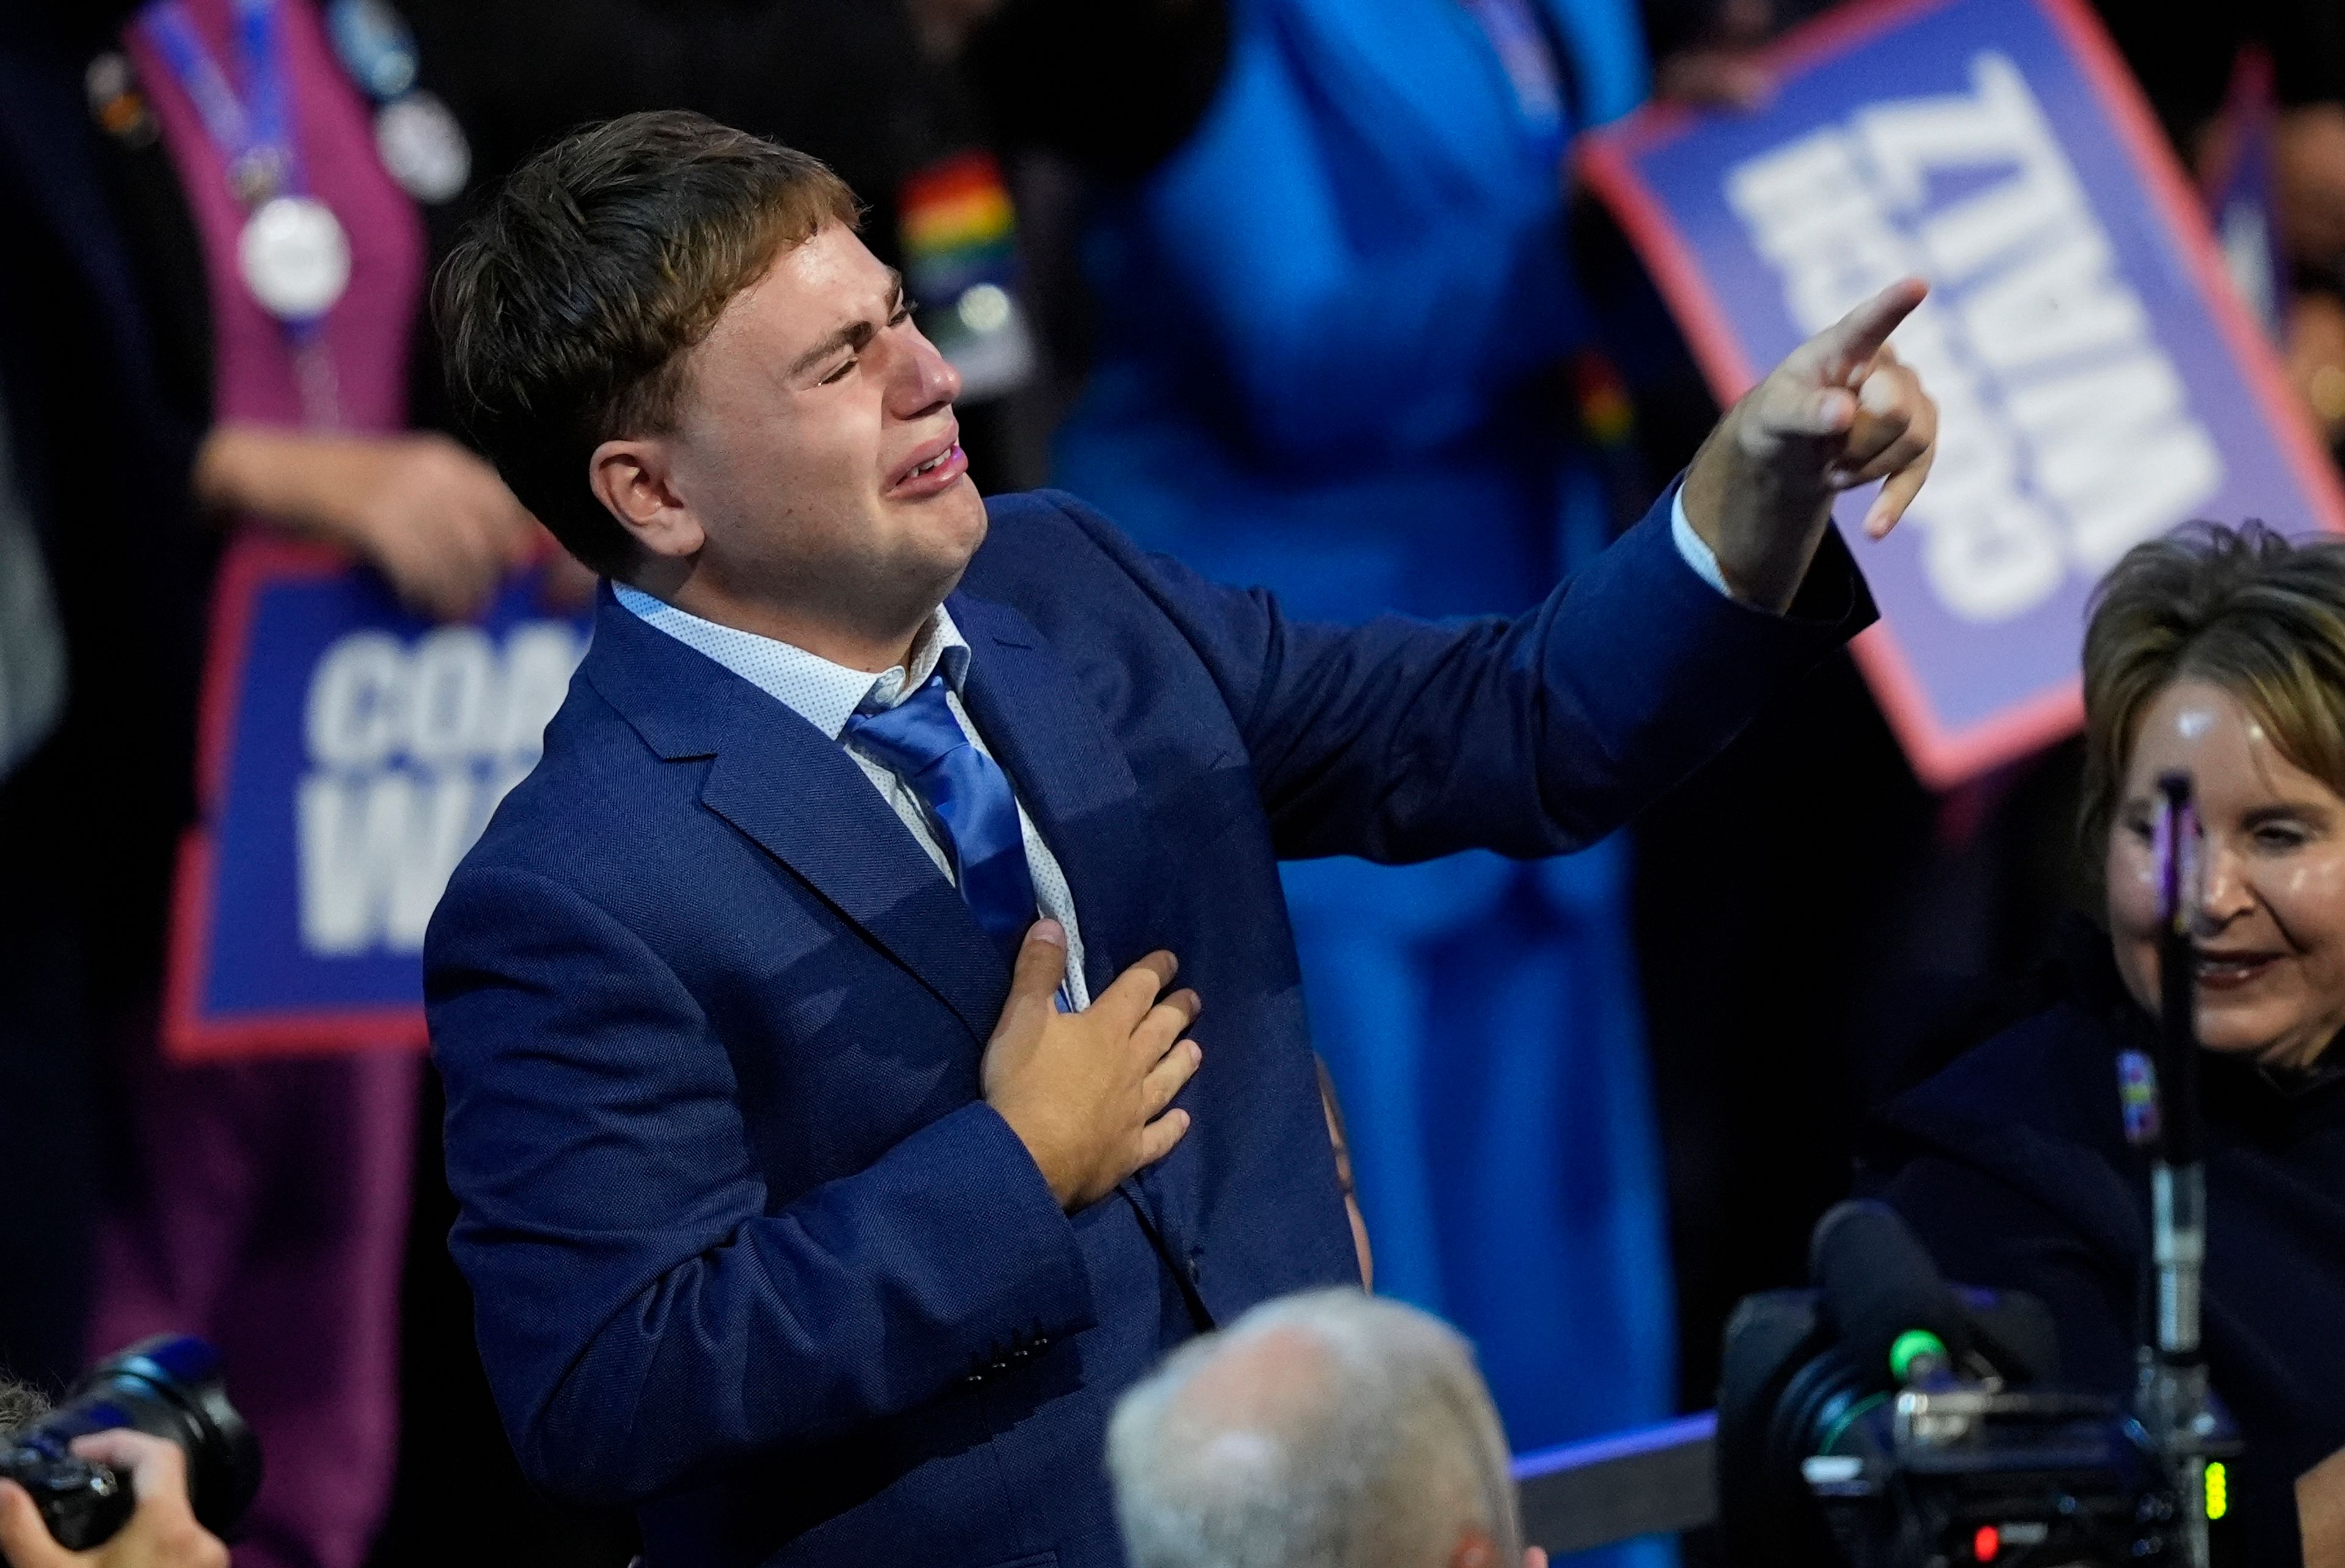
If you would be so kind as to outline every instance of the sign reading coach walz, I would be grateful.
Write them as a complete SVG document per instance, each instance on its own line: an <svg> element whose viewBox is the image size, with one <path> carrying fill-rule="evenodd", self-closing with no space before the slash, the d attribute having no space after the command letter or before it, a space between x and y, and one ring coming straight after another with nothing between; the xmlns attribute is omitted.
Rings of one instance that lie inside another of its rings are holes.
<svg viewBox="0 0 2345 1568"><path fill-rule="evenodd" d="M2078 0L1893 0L1842 11L1785 39L1770 59L1779 90L1765 110L1746 116L1650 108L1583 144L1581 175L1614 210L1657 279L1718 397L1729 402L1800 342L1896 278L1922 275L1934 293L1891 340L1939 403L1942 437L1934 471L1896 534L1858 553L1883 614L1854 650L1920 776L1936 787L1955 784L2074 730L2081 716L2077 658L2091 586L2130 547L2194 518L2263 519L2288 532L2345 529L2345 501L2264 342L2228 284L2203 216L2122 62Z"/></svg>
<svg viewBox="0 0 2345 1568"><path fill-rule="evenodd" d="M424 1045L421 956L424 928L452 870L506 791L530 770L585 645L590 615L545 611L533 573L510 582L478 622L433 626L401 609L376 575L326 550L249 541L234 546L220 573L201 717L201 820L184 845L177 882L164 1037L171 1056L188 1060Z"/></svg>

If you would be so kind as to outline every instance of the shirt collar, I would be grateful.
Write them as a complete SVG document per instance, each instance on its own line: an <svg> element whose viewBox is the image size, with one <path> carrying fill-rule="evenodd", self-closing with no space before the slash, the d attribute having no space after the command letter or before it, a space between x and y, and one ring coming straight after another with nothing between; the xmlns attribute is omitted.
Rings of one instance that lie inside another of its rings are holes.
<svg viewBox="0 0 2345 1568"><path fill-rule="evenodd" d="M970 651L946 608L939 604L918 634L909 662L879 673L853 670L783 642L702 619L633 587L614 582L612 587L620 604L647 623L700 652L785 704L835 742L840 737L849 718L858 711L890 708L919 689L940 668L955 693L962 690Z"/></svg>

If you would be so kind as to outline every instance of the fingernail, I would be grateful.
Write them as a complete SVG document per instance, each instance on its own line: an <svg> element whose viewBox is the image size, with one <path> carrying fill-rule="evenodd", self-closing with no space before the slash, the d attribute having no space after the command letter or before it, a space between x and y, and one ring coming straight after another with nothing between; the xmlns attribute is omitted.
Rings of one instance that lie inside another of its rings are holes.
<svg viewBox="0 0 2345 1568"><path fill-rule="evenodd" d="M1030 928L1029 936L1062 948L1066 946L1066 936L1062 926L1054 919L1043 918L1036 921Z"/></svg>

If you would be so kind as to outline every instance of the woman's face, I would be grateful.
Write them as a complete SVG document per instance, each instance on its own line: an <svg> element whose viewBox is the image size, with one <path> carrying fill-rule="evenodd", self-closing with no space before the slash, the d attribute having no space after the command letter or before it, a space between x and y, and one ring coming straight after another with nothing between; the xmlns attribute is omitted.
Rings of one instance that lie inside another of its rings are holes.
<svg viewBox="0 0 2345 1568"><path fill-rule="evenodd" d="M2204 1047L2280 1067L2308 1067L2345 1025L2345 799L2280 755L2250 712L2227 691L2205 681L2186 678L2167 686L2151 703L2141 722L2107 851L2108 912L2118 966L2136 1001L2155 1012L2158 995L2158 878L2151 844L2159 774L2178 770L2191 775L2203 836L2200 857L2203 884L2194 923L2198 961L2198 1031Z"/></svg>

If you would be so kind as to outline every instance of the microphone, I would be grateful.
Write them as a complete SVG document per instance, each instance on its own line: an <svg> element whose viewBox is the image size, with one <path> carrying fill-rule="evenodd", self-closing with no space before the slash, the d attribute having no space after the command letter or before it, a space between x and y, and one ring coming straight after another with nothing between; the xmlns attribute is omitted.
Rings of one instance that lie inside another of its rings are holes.
<svg viewBox="0 0 2345 1568"><path fill-rule="evenodd" d="M1828 1212L1813 1233L1810 1271L1820 1291L1823 1310L1839 1332L1842 1342L1869 1381L1885 1376L1899 1384L1920 1381L1935 1370L1953 1371L1973 1350L1970 1316L1931 1258L1894 1210L1877 1200L1848 1200Z"/></svg>
<svg viewBox="0 0 2345 1568"><path fill-rule="evenodd" d="M2202 1136L2198 1064L2200 1048L2196 1027L2198 960L2194 926L2202 889L2201 849L2190 774L2171 771L2160 775L2153 847L2159 884L2160 1000L2157 1065L2160 1136L2155 1157L2174 1168L2196 1167L2200 1161Z"/></svg>
<svg viewBox="0 0 2345 1568"><path fill-rule="evenodd" d="M2200 1349L2202 1275L2206 1249L2206 1196L2198 1069L2196 919L2203 888L2199 830L2190 774L2161 774L2153 845L2160 887L2160 1002L2157 1086L2159 1134L2152 1159L2152 1241L2156 1320L2154 1346L2145 1354L2136 1405L2154 1443L2181 1475L2183 1568L2206 1568L2211 1558L2205 1479L2212 1418L2208 1371Z"/></svg>

